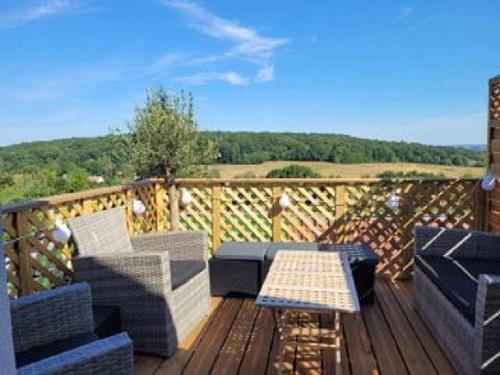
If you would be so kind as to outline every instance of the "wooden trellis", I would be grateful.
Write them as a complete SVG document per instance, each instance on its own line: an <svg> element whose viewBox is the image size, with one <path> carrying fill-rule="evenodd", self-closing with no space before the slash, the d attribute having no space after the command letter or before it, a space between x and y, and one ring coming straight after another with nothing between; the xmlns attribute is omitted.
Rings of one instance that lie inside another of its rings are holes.
<svg viewBox="0 0 500 375"><path fill-rule="evenodd" d="M485 196L476 179L405 180L387 181L375 179L346 180L332 179L294 179L290 180L270 179L215 180L185 179L178 181L178 187L188 189L192 197L190 205L180 207L179 225L181 230L205 230L209 235L209 249L214 250L224 241L285 241L304 242L311 241L347 243L360 242L369 244L382 256L377 274L388 277L408 277L411 269L413 250L413 226L418 225L434 225L464 228L484 228ZM37 201L2 208L9 288L9 293L14 297L62 284L71 277L71 257L77 252L73 244L59 245L52 239L52 228L56 220L65 221L69 218L126 205L129 230L132 235L169 229L168 199L162 180L151 180L127 185L53 197ZM133 215L132 208L133 199L140 199L148 209L143 216ZM386 203L390 195L397 195L401 201L397 209L390 209ZM290 197L290 206L284 210L279 207L278 201L284 192Z"/></svg>
<svg viewBox="0 0 500 375"><path fill-rule="evenodd" d="M500 76L491 79L489 83L489 97L488 120L488 162L490 171L498 178L500 177ZM494 232L500 233L500 187L496 186L489 196L489 213L488 217L489 221L489 229Z"/></svg>

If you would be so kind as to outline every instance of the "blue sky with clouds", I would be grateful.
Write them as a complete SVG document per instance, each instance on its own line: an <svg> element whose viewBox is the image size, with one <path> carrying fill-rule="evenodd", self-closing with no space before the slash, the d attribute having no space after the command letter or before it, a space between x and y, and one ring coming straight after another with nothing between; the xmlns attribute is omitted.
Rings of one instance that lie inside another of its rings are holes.
<svg viewBox="0 0 500 375"><path fill-rule="evenodd" d="M411 1L385 0L374 1L224 0L213 1L157 0L5 0L0 3L0 145L33 140L106 134L110 127L122 125L133 116L134 108L144 102L146 89L161 85L174 90L187 89L195 95L197 117L202 129L226 130L334 132L364 137L441 144L485 143L486 132L487 79L500 73L500 1L431 0Z"/></svg>

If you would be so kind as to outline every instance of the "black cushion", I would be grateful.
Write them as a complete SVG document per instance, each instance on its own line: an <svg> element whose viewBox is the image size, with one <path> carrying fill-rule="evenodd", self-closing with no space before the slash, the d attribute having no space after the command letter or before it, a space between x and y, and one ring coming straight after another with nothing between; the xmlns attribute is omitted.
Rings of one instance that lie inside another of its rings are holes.
<svg viewBox="0 0 500 375"><path fill-rule="evenodd" d="M269 242L241 242L229 241L223 243L219 249L214 253L214 258L218 259L235 260L264 260L265 255L270 244Z"/></svg>
<svg viewBox="0 0 500 375"><path fill-rule="evenodd" d="M170 268L172 288L174 290L176 289L188 281L193 277L202 271L203 271L206 265L204 261L200 260L178 260L176 261L170 261Z"/></svg>
<svg viewBox="0 0 500 375"><path fill-rule="evenodd" d="M65 339L45 344L31 348L22 352L16 353L16 367L18 368L29 365L29 364L40 361L46 358L60 354L67 351L75 349L98 340L97 334L91 333L87 333Z"/></svg>
<svg viewBox="0 0 500 375"><path fill-rule="evenodd" d="M95 332L99 338L104 338L112 336L121 332L121 323L120 308L117 306L113 306L93 305L93 312L94 320Z"/></svg>
<svg viewBox="0 0 500 375"><path fill-rule="evenodd" d="M265 261L272 261L276 255L279 250L283 250L312 251L318 251L319 247L318 243L310 242L301 243L293 242L278 242L270 244L265 257Z"/></svg>
<svg viewBox="0 0 500 375"><path fill-rule="evenodd" d="M462 314L468 321L474 324L475 318L475 311L477 288L477 283L480 274L500 274L500 262L490 260L466 258L458 258L452 259L439 256L416 255L415 260L420 270L425 273L430 280L434 283L447 298Z"/></svg>
<svg viewBox="0 0 500 375"><path fill-rule="evenodd" d="M347 254L350 264L353 265L363 262L365 262L376 265L379 259L378 255L372 250L370 246L366 245L352 244L319 244L319 251L330 251L343 252Z"/></svg>

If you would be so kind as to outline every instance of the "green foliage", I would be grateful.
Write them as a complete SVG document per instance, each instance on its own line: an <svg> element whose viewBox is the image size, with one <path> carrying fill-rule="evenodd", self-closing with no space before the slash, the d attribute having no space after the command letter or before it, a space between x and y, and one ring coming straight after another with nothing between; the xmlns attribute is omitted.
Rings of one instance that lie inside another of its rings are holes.
<svg viewBox="0 0 500 375"><path fill-rule="evenodd" d="M393 142L364 139L335 134L272 133L232 132L212 132L207 135L218 139L220 146L220 157L219 162L224 163L239 164L258 163L275 160L304 161L323 161L346 164L380 162L400 162L471 166L483 166L485 162L485 152L457 147L428 146L416 143Z"/></svg>
<svg viewBox="0 0 500 375"><path fill-rule="evenodd" d="M187 96L183 93L176 95L170 93L161 88L149 92L145 106L136 110L135 118L128 126L128 133L119 135L117 139L118 153L125 160L129 161L140 177L156 177L187 176L198 173L203 166L215 160L217 152L215 143L200 135L194 116L193 100L191 95Z"/></svg>
<svg viewBox="0 0 500 375"><path fill-rule="evenodd" d="M397 172L388 170L378 173L376 177L386 179L411 178L429 179L442 178L446 178L442 173L438 174L425 172L412 171L406 172Z"/></svg>
<svg viewBox="0 0 500 375"><path fill-rule="evenodd" d="M321 176L312 169L308 167L300 165L294 164L290 165L282 168L274 169L268 172L266 176L268 178L317 178Z"/></svg>

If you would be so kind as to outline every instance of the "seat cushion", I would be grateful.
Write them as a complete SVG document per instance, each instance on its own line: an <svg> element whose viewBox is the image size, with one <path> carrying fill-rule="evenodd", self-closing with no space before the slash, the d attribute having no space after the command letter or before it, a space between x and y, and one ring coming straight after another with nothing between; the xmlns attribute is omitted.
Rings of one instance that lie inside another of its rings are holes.
<svg viewBox="0 0 500 375"><path fill-rule="evenodd" d="M353 265L361 263L368 263L376 265L378 262L379 257L368 245L350 244L319 244L319 251L329 251L342 252L347 254L350 264Z"/></svg>
<svg viewBox="0 0 500 375"><path fill-rule="evenodd" d="M313 251L318 251L319 247L318 243L310 242L301 243L293 242L276 242L270 244L265 257L265 261L272 261L276 255L279 250L284 250Z"/></svg>
<svg viewBox="0 0 500 375"><path fill-rule="evenodd" d="M98 340L98 336L93 333L86 333L80 335L57 341L34 347L31 348L22 352L16 353L16 367L19 368L37 362L46 358L60 354L66 351L68 351L93 342Z"/></svg>
<svg viewBox="0 0 500 375"><path fill-rule="evenodd" d="M170 263L170 270L171 276L172 290L174 290L181 286L188 281L193 277L205 269L206 263L201 260L189 260L175 261L171 260Z"/></svg>
<svg viewBox="0 0 500 375"><path fill-rule="evenodd" d="M425 273L447 298L462 314L468 321L474 324L477 287L477 282L480 274L486 273L495 274L500 274L500 262L482 259L462 258L458 258L452 259L439 256L425 255L417 255L415 258L417 266Z"/></svg>
<svg viewBox="0 0 500 375"><path fill-rule="evenodd" d="M214 253L214 258L218 259L235 260L263 260L270 244L269 242L243 242L229 241L223 243L219 249Z"/></svg>

